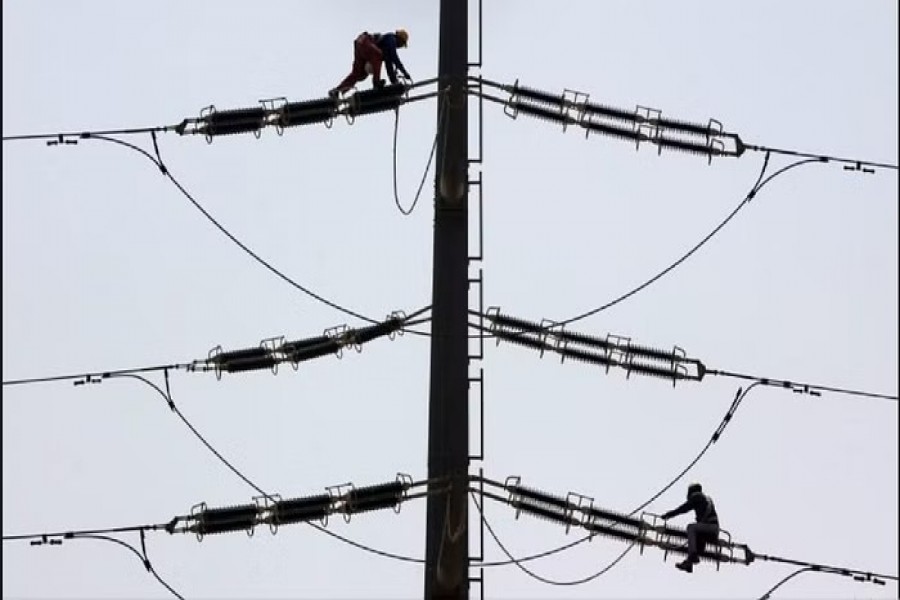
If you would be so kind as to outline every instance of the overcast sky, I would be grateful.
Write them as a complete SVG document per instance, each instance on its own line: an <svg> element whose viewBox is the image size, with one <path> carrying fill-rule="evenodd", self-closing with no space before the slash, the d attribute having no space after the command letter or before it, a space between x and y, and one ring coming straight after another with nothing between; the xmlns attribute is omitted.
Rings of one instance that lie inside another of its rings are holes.
<svg viewBox="0 0 900 600"><path fill-rule="evenodd" d="M243 348L270 336L310 337L339 324L364 324L302 294L259 265L212 226L148 160L119 146L96 141L53 147L37 141L3 143L3 380L204 359L211 347ZM558 93L572 88L614 107L650 106L673 118L704 123L713 116L747 143L898 163L898 8L893 1L487 2L483 5L483 76ZM680 346L709 367L895 395L898 391L898 175L894 169L865 174L814 163L776 178L697 254L653 286L570 329L595 335L619 334L656 347ZM419 81L437 74L439 2L9 1L3 2L3 135L175 124L213 103L219 109L254 106L260 98L318 99L348 72L357 33L407 27L411 41L400 57ZM565 319L606 303L658 273L699 241L737 206L760 173L762 154L713 160L641 147L528 118L509 119L498 105L484 104L483 264L485 304L526 319ZM323 125L214 139L161 134L160 153L174 177L232 233L283 272L327 299L373 318L430 305L433 231L432 173L412 216L399 214L392 195L392 113ZM758 386L749 395L722 438L684 480L647 509L659 513L679 505L689 481L702 481L734 539L758 552L894 574L898 571L898 404L833 394L814 397ZM429 339L408 335L290 369L232 375L174 373L171 378L174 402L212 444L267 492L300 497L346 481L364 485L427 475ZM249 502L255 492L214 458L152 390L133 380L110 380L98 385L44 384L3 388L3 535L164 522L203 500L214 507ZM709 441L740 382L714 377L678 385L543 357L522 347L490 343L481 364L485 379L485 462L473 464L495 480L518 474L524 483L556 494L583 493L607 508L629 512L671 479ZM186 598L416 598L423 593L423 567L367 554L301 524L279 530L207 537L148 535L148 553L158 573ZM756 598L791 570L780 564L701 566L687 576L651 547L588 584L553 589L511 566L485 569L485 595L492 598ZM72 540L58 546L3 545L3 596L12 598L162 598L168 594L128 552L109 543ZM389 511L331 520L328 529L381 550L424 557L425 501ZM433 140L437 105L433 99L401 108L397 153L400 202L411 203ZM489 502L485 514L510 552L520 557L564 544L581 534ZM597 539L528 566L544 577L571 581L599 571L625 548L615 540ZM896 582L881 588L834 576L806 574L784 586L784 598L898 597ZM485 533L485 558L506 558ZM472 509L470 538L477 553L477 513ZM152 151L149 135L127 139ZM774 156L769 172L791 162Z"/></svg>

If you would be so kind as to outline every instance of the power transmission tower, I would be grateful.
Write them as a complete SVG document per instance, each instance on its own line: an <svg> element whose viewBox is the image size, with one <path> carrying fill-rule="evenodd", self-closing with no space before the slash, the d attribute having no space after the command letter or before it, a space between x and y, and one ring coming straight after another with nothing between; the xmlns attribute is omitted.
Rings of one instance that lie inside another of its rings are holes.
<svg viewBox="0 0 900 600"><path fill-rule="evenodd" d="M468 1L440 0L439 87L446 90L438 99L438 132L436 157L431 358L429 403L428 480L445 478L452 484L448 495L429 495L427 502L425 600L468 598L468 458L469 452L468 363L468 121L466 88L468 39Z"/></svg>

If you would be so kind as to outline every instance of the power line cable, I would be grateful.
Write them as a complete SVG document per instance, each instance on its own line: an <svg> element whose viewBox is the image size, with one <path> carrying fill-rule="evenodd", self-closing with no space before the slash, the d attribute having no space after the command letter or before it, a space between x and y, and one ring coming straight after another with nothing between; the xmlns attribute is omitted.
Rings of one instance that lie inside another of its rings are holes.
<svg viewBox="0 0 900 600"><path fill-rule="evenodd" d="M170 131L174 130L175 126L154 126L156 127L131 128L77 132L63 132L36 134L29 134L5 136L1 137L3 142L12 141L37 140L41 139L54 140L58 143L62 143L66 138L77 138L86 139L90 137L105 135L132 135Z"/></svg>
<svg viewBox="0 0 900 600"><path fill-rule="evenodd" d="M426 564L425 559L407 556L394 553L378 549L355 541L340 535L314 523L307 522L307 524L321 532L333 537L344 543L352 546L356 548L375 555L403 562L419 564Z"/></svg>
<svg viewBox="0 0 900 600"><path fill-rule="evenodd" d="M141 154L153 163L207 220L242 250L256 261L278 277L299 291L328 306L343 313L373 324L379 321L366 316L330 300L307 288L285 274L260 256L237 238L205 209L184 187L172 174L160 158L155 132L161 128L148 129L120 130L129 133L151 133L157 156L153 157L145 150L133 144L107 136L104 132L87 132L80 134L76 134L80 139L99 140L123 146ZM423 332L412 330L408 332L419 335L429 335ZM19 136L15 139L34 139L34 137Z"/></svg>
<svg viewBox="0 0 900 600"><path fill-rule="evenodd" d="M142 376L129 373L120 373L110 377L128 377L141 381L150 387L163 397L167 404L179 417L191 431L216 458L243 481L263 497L273 500L272 496L251 480L238 469L207 441L179 410L172 399L168 378L168 372L164 371L166 386L165 392L157 385ZM68 532L29 534L3 536L3 541L30 539L46 539L52 537L80 536L87 535L166 529L166 523L157 525L147 525ZM353 540L311 522L305 522L309 526L338 540L353 547L378 556L404 562L424 564L425 560L420 558L403 555L382 550Z"/></svg>
<svg viewBox="0 0 900 600"><path fill-rule="evenodd" d="M603 575L616 565L633 547L634 543L630 544L625 551L598 572L580 579L567 581L552 580L537 574L523 567L521 563L563 552L575 546L592 539L590 535L556 548L526 557L517 559L510 554L502 544L492 529L479 508L483 520L491 535L508 557L508 561L481 562L477 565L483 567L505 566L511 564L515 564L527 574L537 580L550 585L563 586L577 585L589 582ZM750 390L760 383L756 382L745 390L739 388L731 405L717 428L701 451L690 461L688 465L662 488L647 500L630 512L628 516L632 516L644 509L672 487L692 469L712 446L719 440L727 425L731 421L739 406Z"/></svg>
<svg viewBox="0 0 900 600"><path fill-rule="evenodd" d="M69 531L63 532L13 535L3 535L3 541L16 541L31 540L31 546L50 545L61 545L63 540L82 539L91 539L113 543L130 551L138 558L150 574L173 595L181 600L185 599L160 576L150 562L146 549L145 532L149 530L156 530L165 529L165 524L124 527L90 530ZM129 532L136 532L140 533L142 553L138 551L135 547L120 539L105 534L122 533Z"/></svg>
<svg viewBox="0 0 900 600"><path fill-rule="evenodd" d="M761 600L767 599L773 591L793 577L807 571L813 571L844 575L850 577L859 582L869 582L879 585L885 585L885 580L898 581L898 576L844 567L838 567L794 559L752 552L746 545L742 545L747 556L746 561L741 561L748 565L757 560L776 562L803 567L783 579L766 593ZM510 559L514 563L529 576L543 583L560 586L577 585L587 582L605 573L611 568L640 541L640 534L634 538L624 552L609 565L597 574L573 581L557 581L540 576L521 565L519 560L515 559L496 534L484 514L483 507L479 504L475 495L477 490L470 489L470 493L476 506L479 511L482 521L497 544ZM712 443L716 440L734 413L738 405L747 392L741 393L740 389L726 417L713 436ZM498 501L507 502L500 497L489 494L490 498ZM706 447L701 454L706 451Z"/></svg>
<svg viewBox="0 0 900 600"><path fill-rule="evenodd" d="M303 286L272 265L243 243L211 215L184 187L168 170L161 158L155 132L171 130L174 126L162 127L112 130L76 133L38 134L3 137L4 141L41 139L46 138L58 138L61 142L64 137L72 137L80 139L95 139L123 146L144 156L153 163L200 212L221 232L246 253L275 275L296 289L322 303L341 312L373 324L378 321L332 301ZM142 134L150 132L156 154L155 158L147 151L134 144L108 136L108 134ZM436 148L437 134L428 163L412 207L406 213L399 203L396 187L396 135L397 123L395 122L394 175L394 192L398 207L405 214L411 214L420 194ZM403 331L419 336L430 337L430 333L407 328ZM430 98L429 95L408 100L412 102Z"/></svg>
<svg viewBox="0 0 900 600"><path fill-rule="evenodd" d="M565 320L555 323L556 326L562 326L576 322L604 311L620 303L645 289L672 271L683 263L717 234L752 200L756 197L763 187L776 177L796 167L815 162L824 162L819 159L808 159L795 162L782 168L763 180L769 161L768 153L764 159L761 171L756 182L738 205L714 229L683 255L664 269L642 283L612 300L600 306ZM480 328L480 327L470 324L470 326ZM492 334L485 337L494 337Z"/></svg>
<svg viewBox="0 0 900 600"><path fill-rule="evenodd" d="M144 566L147 571L163 586L174 596L180 600L184 600L184 597L168 584L157 572L150 562L147 556L143 530L141 530L141 540L143 556L131 545L126 542L113 537L101 535L76 535L71 539L93 539L115 543L127 549L137 556Z"/></svg>
<svg viewBox="0 0 900 600"><path fill-rule="evenodd" d="M142 150L125 143L129 146L147 156L175 186L189 202L221 232L236 245L256 261L278 277L296 289L322 303L343 313L373 324L380 322L375 319L368 317L328 299L302 285L282 272L260 256L237 238L203 207L183 186L164 165L161 159L153 159L149 154ZM408 330L411 334L422 335L429 335L415 330ZM94 137L100 140L122 142L117 140Z"/></svg>
<svg viewBox="0 0 900 600"><path fill-rule="evenodd" d="M587 583L603 575L617 565L628 553L635 546L636 542L634 541L617 557L608 565L598 572L586 577L577 580L565 581L559 581L546 578L532 571L522 564L523 560L515 559L496 534L487 519L484 513L483 508L478 502L474 491L469 492L479 512L482 521L491 536L504 553L509 558L509 562L513 563L520 569L531 577L545 584L557 586L573 586ZM590 539L589 535L584 539Z"/></svg>
<svg viewBox="0 0 900 600"><path fill-rule="evenodd" d="M210 444L184 416L176 407L171 395L167 372L165 372L166 392L153 383L140 376L127 374L122 376L135 378L147 384L164 398L169 406L181 419L210 452L230 470L255 491L267 499L274 501L273 497L251 480L238 469ZM376 555L404 562L419 563L425 563L424 559L415 558L385 551L357 542L311 522L304 522L308 525L339 540L344 543Z"/></svg>
<svg viewBox="0 0 900 600"><path fill-rule="evenodd" d="M782 579L761 596L759 600L769 600L773 592L786 583L795 577L807 572L814 572L827 574L840 575L847 577L853 577L854 580L862 582L869 581L878 585L885 585L884 581L869 573L863 575L859 574L855 575L842 569L833 569L822 567L818 565L813 565L809 566L805 566L794 571Z"/></svg>
<svg viewBox="0 0 900 600"><path fill-rule="evenodd" d="M741 379L753 381L758 384L789 389L799 393L810 393L817 396L821 392L829 392L855 396L893 401L898 401L898 396L852 389L804 383L796 383L791 381L768 378L720 370L708 369L707 374Z"/></svg>
<svg viewBox="0 0 900 600"><path fill-rule="evenodd" d="M319 301L339 311L375 325L378 321L358 313L331 301L299 284L269 263L244 244L214 218L173 176L163 162L160 155L155 131L151 130L130 130L134 133L151 132L156 158L142 148L128 142L97 133L87 132L80 135L81 139L95 139L123 146L142 155L152 162L201 213L217 228L244 251L270 271L293 287ZM429 333L407 328L403 330L415 335L430 337Z"/></svg>
<svg viewBox="0 0 900 600"><path fill-rule="evenodd" d="M482 567L492 567L507 566L512 564L529 562L563 552L578 545L591 540L591 536L584 536L584 537L564 545L534 554L519 558L511 558L507 560L497 561L483 561L475 563L475 566Z"/></svg>
<svg viewBox="0 0 900 600"><path fill-rule="evenodd" d="M405 216L411 215L417 204L434 157L441 128L446 125L447 119L447 104L450 102L446 99L441 106L441 113L438 119L438 125L430 152L429 157L413 201L408 209L404 209L401 204L398 196L397 173L397 158L399 119L399 107L394 109L395 120L394 124L393 147L393 191L395 204L400 212Z"/></svg>
<svg viewBox="0 0 900 600"><path fill-rule="evenodd" d="M76 380L76 385L79 385L79 379L83 383L93 383L96 377L100 379L129 374L156 372L172 370L195 370L199 367L191 363L180 363L167 365L114 370L108 371L96 371L78 374L71 374L12 380L6 380L2 382L3 386L21 385L28 384L63 381L70 380Z"/></svg>
<svg viewBox="0 0 900 600"><path fill-rule="evenodd" d="M120 375L116 377L129 377L141 381L152 388L165 399L169 407L182 421L202 444L230 470L237 476L264 496L271 499L271 497L260 489L241 472L219 453L190 422L177 407L172 399L169 382L168 371L164 371L166 390L164 393L157 385L140 375L127 374Z"/></svg>
<svg viewBox="0 0 900 600"><path fill-rule="evenodd" d="M845 166L844 168L850 170L861 170L865 166L895 170L898 170L898 165L857 159L844 158L823 154L802 152L794 150L774 148L765 146L745 144L746 149L755 151L778 154L789 156L811 158L824 162L831 162L842 163L853 165L853 169Z"/></svg>
<svg viewBox="0 0 900 600"><path fill-rule="evenodd" d="M843 575L860 582L869 582L879 585L885 585L885 580L898 581L898 576L841 567L837 567L782 557L754 553L744 545L748 557L745 564L750 564L756 560L771 561L803 567L783 579L766 593L761 600L767 599L773 591L793 577L807 571L812 571ZM490 534L506 555L522 570L533 578L547 584L560 586L577 585L586 583L605 573L616 564L640 541L638 536L632 540L626 550L609 565L597 574L577 580L569 581L561 581L551 580L536 574L520 564L504 546L485 517L483 508L477 501L475 496L476 490L469 490L480 513L483 522ZM492 499L501 500L498 496L491 496Z"/></svg>
<svg viewBox="0 0 900 600"><path fill-rule="evenodd" d="M174 595L182 600L184 599L166 582L161 578L151 564L149 558L146 545L145 532L141 531L140 533L141 547L145 565L148 571L165 587Z"/></svg>
<svg viewBox="0 0 900 600"><path fill-rule="evenodd" d="M50 538L59 538L66 539L75 536L94 535L127 533L132 532L166 530L166 524L152 524L132 526L77 530L70 530L58 532L50 532L2 535L2 541L11 541L34 540L40 543L47 543Z"/></svg>
<svg viewBox="0 0 900 600"><path fill-rule="evenodd" d="M242 242L216 220L181 184L170 172L165 174L179 190L209 221L242 250L275 275L293 287L316 300L343 313L373 324L378 323L378 321L325 298L300 284L269 263Z"/></svg>
<svg viewBox="0 0 900 600"><path fill-rule="evenodd" d="M98 139L104 141L121 144L144 155L156 165L160 170L191 203L211 223L242 250L270 271L293 287L316 300L344 313L370 323L379 322L331 301L308 289L287 276L253 251L237 238L207 211L180 183L171 173L164 164L157 150L157 158L153 158L144 150L132 144L104 136L92 135L86 139ZM156 142L154 135L154 146Z"/></svg>
<svg viewBox="0 0 900 600"><path fill-rule="evenodd" d="M98 383L104 379L120 376L133 376L139 373L162 372L168 377L168 371L183 370L190 372L201 372L216 371L222 365L210 366L209 361L200 360L189 363L179 363L166 365L102 371L85 372L77 374L69 374L2 381L2 386L8 386L74 380L74 385L82 385L90 383ZM424 307L404 317L401 321L413 325L429 322L431 317L415 318L428 311L431 307ZM356 342L345 342L350 345ZM399 331L405 331L401 327Z"/></svg>
<svg viewBox="0 0 900 600"><path fill-rule="evenodd" d="M786 583L795 577L805 572L816 570L811 567L804 567L799 569L798 569L782 579L760 597L760 600L768 600L773 592Z"/></svg>
<svg viewBox="0 0 900 600"><path fill-rule="evenodd" d="M135 373L148 371L149 369L124 370L105 374L105 378L133 378L146 384L163 397L169 407L211 453L238 477L263 497L272 500L272 496L251 480L228 460L211 444L205 438L182 413L175 404L171 394L167 367L152 368L152 370L163 370L165 381L166 391L162 390L158 385ZM360 543L310 522L306 524L347 544L370 553L380 556L405 562L418 563L425 563L424 559L406 556L382 550ZM165 525L155 525L97 530L92 530L77 533L114 533L132 531L142 531L146 529L164 529ZM66 533L57 534L29 534L18 536L4 536L3 540L24 539L45 536L60 536ZM61 379L84 378L84 375L40 379L31 381L53 381ZM28 380L21 380L8 383L18 383L29 382Z"/></svg>
<svg viewBox="0 0 900 600"><path fill-rule="evenodd" d="M608 305L600 308L593 312L583 315L574 318L562 323L569 323L580 319L605 309L623 300L632 294L635 293L647 285L666 274L670 270L675 267L679 263L688 257L692 253L701 246L730 220L743 205L743 204L747 202L749 198L745 198L745 201L730 215L726 219L722 224L718 227L705 239L697 246L681 259L665 271L661 273L655 278L647 282L642 286L631 292L624 297L621 298L614 301ZM228 236L235 242L260 262L278 275L283 279L293 284L293 282L280 273L274 270L270 265L254 254L247 248L232 236L226 231L201 207L195 202L172 176L166 172L165 168L160 159L158 165L163 172L168 175L173 182L188 198L190 200L203 212L206 216ZM806 162L813 162L817 161L826 162L828 161L823 159L829 159L837 161L854 162L860 163L858 161L849 161L849 159L838 159L831 157L816 157L815 160L801 161L783 169L774 175L777 175L786 170L793 167ZM397 201L398 208L405 214L410 214L403 211L405 210L399 205L399 200L397 199L396 180L396 147L397 127L397 123L395 120L394 149L395 158L394 165L394 185L395 201ZM208 448L216 454L218 458L224 462L230 467L226 461L210 446L206 442L187 421L179 411L179 415L192 430L204 443ZM828 391L834 391L844 393L855 393L861 395L867 395L877 397L886 397L878 394L871 394L863 392L857 392L845 390L838 388L819 388ZM675 483L674 482L690 469L709 447L712 442L707 444L707 445L698 457L674 480L670 485ZM346 310L341 307L332 304L328 301L324 299L313 294L301 287L299 288L303 291L311 295L318 300L322 301L336 309L346 311ZM140 151L147 155L152 161L153 159L146 152L138 148L124 142L110 138L106 141L113 141L131 147ZM787 154L792 154L800 156L816 156L814 155L807 155L793 152L789 151L780 151L776 149L771 149L772 152ZM436 145L436 137L435 139L435 144L432 148L431 156L429 160L428 166L426 166L426 175L430 165L431 161L433 157L435 145ZM125 376L132 377L146 381L143 377L138 376L125 373L118 376ZM880 166L890 168L896 168L896 166L888 165L884 165L876 163L865 163L868 164L873 164L876 166ZM735 374L727 374L732 376L741 377L749 379L754 379L749 376L743 376ZM411 212L415 205L418 200L418 192L412 206L409 210ZM341 537L326 530L321 529L330 535L340 538ZM12 384L19 383L28 382L26 381L20 381L16 382L4 382L4 386L8 383ZM408 557L400 557L405 558L414 562L425 562L418 559L408 559ZM368 320L360 315L353 313L349 313L356 317ZM761 184L763 185L758 185L757 190L767 183L771 177ZM750 149L768 150L770 149L753 147L755 148ZM133 132L136 133L149 131L134 130ZM760 381L756 381L753 385L756 385L764 382ZM664 488L657 496L664 492L668 488ZM655 497L650 500L644 505L648 504L653 501ZM101 139L101 136L93 136L97 139ZM715 374L721 374L725 375L725 372L719 372ZM254 485L245 479L246 482L252 486ZM419 187L419 192L421 191L422 185L421 183ZM768 151L766 154L766 160L768 160ZM255 488L259 491L265 495L259 488ZM166 378L168 375L167 370L165 372ZM17 138L18 139L26 139L25 137ZM294 287L299 287L296 283ZM765 165L762 170L765 171ZM154 145L155 143L155 135L154 137ZM4 141L8 140L4 137ZM424 175L422 180L424 183ZM162 393L157 387L156 389ZM371 320L370 320L370 322L376 322ZM173 405L173 409L177 411L174 407ZM618 562L619 558L615 560ZM161 129L165 131L165 128ZM413 333L419 333L418 331ZM895 399L895 397L889 397ZM499 540L497 540L497 541L499 545ZM759 176L762 177L762 174ZM490 528L488 524L489 530ZM622 556L624 556L624 552ZM521 560L518 562L522 562Z"/></svg>
<svg viewBox="0 0 900 600"><path fill-rule="evenodd" d="M560 553L591 539L593 536L586 536L562 546L520 559L515 558L500 540L487 520L481 506L476 502L483 522L491 536L510 560L476 563L481 567L490 567L514 564L533 579L549 585L562 586L578 585L589 582L605 574L618 563L634 546L636 542L632 542L620 555L598 572L579 579L564 581L555 580L544 577L525 567L520 563ZM764 385L763 381L755 381L745 389L739 387L732 402L719 425L698 455L667 484L649 499L633 510L628 516L632 516L645 508L673 486L693 468L713 445L719 440L745 398L757 385ZM882 579L890 579L897 580L897 576L877 574L869 572L829 566L762 554L754 554L755 559L786 563L806 567L799 572L808 570L832 572L852 576L858 581L870 581L884 585ZM789 576L770 590L768 595L791 577Z"/></svg>
<svg viewBox="0 0 900 600"><path fill-rule="evenodd" d="M897 581L898 577L894 575L887 575L852 569L823 565L809 562L757 554L754 558L801 566L796 570L784 577L762 595L759 600L769 600L773 592L792 579L804 573L809 572L838 575L846 577L851 577L858 582L868 582L882 586L886 584L885 580Z"/></svg>
<svg viewBox="0 0 900 600"><path fill-rule="evenodd" d="M874 580L887 580L898 581L898 576L877 573L844 567L839 567L783 557L758 553L754 553L754 559L759 560L787 564L802 567L811 567L813 570L833 572L853 577L859 581L873 581L883 586L884 581L878 582Z"/></svg>
<svg viewBox="0 0 900 600"><path fill-rule="evenodd" d="M596 308L589 310L574 317L561 321L558 325L566 325L586 318L608 309L631 297L657 281L679 266L710 240L726 225L761 191L763 187L776 177L792 169L803 165L822 161L818 159L807 159L795 162L780 169L764 180L763 179L769 160L769 156L767 153L757 181L734 210L706 236L686 253L657 274L636 287L612 300Z"/></svg>
<svg viewBox="0 0 900 600"><path fill-rule="evenodd" d="M761 182L769 161L769 155L767 152L757 181L739 205L709 234L680 258L656 275L630 291L599 307L572 318L562 321L558 325L565 325L588 317L612 307L644 289L681 264L715 235L770 181L779 175L795 167L812 162L826 162L830 160L845 160L815 155L804 155L812 158L787 165ZM181 192L209 221L244 251L277 276L307 295L337 310L371 323L376 323L377 321L332 302L300 285L267 262L239 240L218 222L174 177L163 164L157 147L157 159L153 159L147 152L140 148L122 141L95 134L81 134L86 139L100 139L121 144L141 153L153 162L172 182ZM397 173L396 164L399 109L395 109L395 118L393 156L393 187L395 202L399 210L405 215L411 214L418 200L434 155L438 137L436 132L429 158L413 203L409 209L405 209L400 205L397 190ZM446 103L442 109L443 116L438 120L446 121ZM429 336L429 333L409 330L413 334ZM153 130L130 130L130 132L139 133ZM156 138L154 134L153 139L156 148Z"/></svg>
<svg viewBox="0 0 900 600"><path fill-rule="evenodd" d="M533 555L516 559L505 547L494 532L479 506L482 519L494 540L507 556L509 560L479 563L478 566L485 567L505 566L513 563L530 576L543 583L556 586L571 586L587 583L602 576L617 564L634 547L634 541L617 557L609 564L593 574L579 579L566 581L554 580L541 576L524 567L522 563L560 553L592 539L591 535L586 536L562 546ZM674 478L648 500L632 511L628 516L632 516L647 506L673 486L679 480L699 461L713 443L711 440L692 461Z"/></svg>
<svg viewBox="0 0 900 600"><path fill-rule="evenodd" d="M2 141L22 141L46 139L53 143L64 143L65 140L82 139L104 135L135 135L170 131L179 132L180 125L160 126L81 131L75 132L62 132L27 134L2 136ZM406 85L406 91L439 83L440 78L434 77ZM441 92L431 92L405 98L404 103L408 104L429 99ZM275 109L271 112L277 113L279 109ZM337 114L345 114L343 111Z"/></svg>

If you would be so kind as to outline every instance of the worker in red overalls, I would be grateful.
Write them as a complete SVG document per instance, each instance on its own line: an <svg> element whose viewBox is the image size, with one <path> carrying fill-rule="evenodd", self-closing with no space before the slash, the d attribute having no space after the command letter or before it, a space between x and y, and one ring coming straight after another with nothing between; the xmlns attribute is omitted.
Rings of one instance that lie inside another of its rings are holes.
<svg viewBox="0 0 900 600"><path fill-rule="evenodd" d="M411 82L411 77L399 58L397 54L397 48L407 47L409 36L407 30L399 29L394 32L381 34L362 33L354 40L354 59L351 72L339 85L329 91L329 95L333 97L352 88L355 83L365 80L371 72L373 79L373 88L377 89L383 87L385 83L381 76L381 67L384 62L391 84L396 84L398 70Z"/></svg>

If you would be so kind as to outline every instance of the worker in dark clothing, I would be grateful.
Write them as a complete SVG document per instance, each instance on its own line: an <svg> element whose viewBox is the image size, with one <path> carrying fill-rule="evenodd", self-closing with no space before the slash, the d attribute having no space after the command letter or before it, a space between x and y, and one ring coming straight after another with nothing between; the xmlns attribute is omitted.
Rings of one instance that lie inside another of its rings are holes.
<svg viewBox="0 0 900 600"><path fill-rule="evenodd" d="M688 487L687 500L681 506L662 515L663 520L667 520L675 516L686 513L693 509L695 513L695 523L689 524L686 529L688 541L688 554L685 560L675 565L678 569L691 573L694 564L699 562L699 552L703 550L707 542L717 542L720 530L717 513L712 498L702 493L702 486L698 483L693 483Z"/></svg>
<svg viewBox="0 0 900 600"><path fill-rule="evenodd" d="M350 89L355 83L365 80L370 72L373 77L373 88L377 89L383 87L385 83L381 76L382 63L384 63L391 84L397 84L397 70L404 75L406 79L411 81L411 77L397 54L397 49L407 47L409 36L407 30L399 29L394 32L381 34L361 33L354 42L354 59L351 72L339 85L328 92L332 98Z"/></svg>

